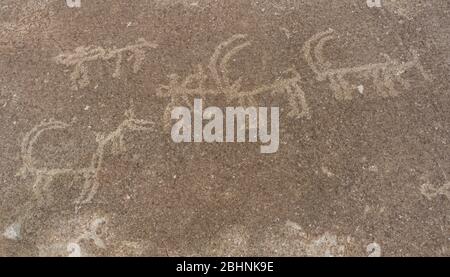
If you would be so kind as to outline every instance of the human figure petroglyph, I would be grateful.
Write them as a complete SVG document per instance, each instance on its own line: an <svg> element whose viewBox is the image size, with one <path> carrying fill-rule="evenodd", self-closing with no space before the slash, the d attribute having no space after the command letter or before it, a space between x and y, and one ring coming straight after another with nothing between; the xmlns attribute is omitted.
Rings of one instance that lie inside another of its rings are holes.
<svg viewBox="0 0 450 277"><path fill-rule="evenodd" d="M288 76L281 76L271 84L262 85L252 90L244 90L242 87L242 76L235 80L230 79L228 69L230 61L243 50L251 46L251 42L247 40L247 35L243 34L236 34L229 39L219 44L211 57L206 70L202 64L198 65L196 71L183 79L177 74L173 74L169 75L169 84L159 86L156 96L170 98L170 102L167 106L164 115L164 121L167 128L170 123L170 112L176 105L182 102L187 105L190 105L189 97L198 96L225 96L227 101L237 100L243 106L256 106L256 97L266 94L277 95L282 95L286 94L288 98L290 109L288 116L297 118L310 117L309 108L307 104L305 94L301 86L301 78L298 72L293 68L285 71L283 75ZM209 79L214 83L214 88L209 88L205 85Z"/></svg>
<svg viewBox="0 0 450 277"><path fill-rule="evenodd" d="M110 144L113 155L126 151L124 140L124 136L127 131L146 131L151 130L154 124L150 121L135 119L133 108L125 112L126 119L113 131L109 133L101 133L96 135L97 147L91 158L89 166L85 168L76 169L70 168L56 168L38 167L35 163L33 156L34 146L42 133L52 130L64 129L68 128L70 124L54 120L43 121L26 134L22 142L21 151L23 166L18 175L23 177L28 176L32 176L35 178L33 186L33 191L41 203L46 200L44 196L48 191L49 187L57 176L68 174L74 178L80 177L84 180L80 195L76 201L77 207L90 202L96 194L99 187L99 171L103 165L105 152Z"/></svg>
<svg viewBox="0 0 450 277"><path fill-rule="evenodd" d="M70 76L72 84L71 88L75 90L86 87L90 82L87 63L100 60L107 61L114 59L116 60L114 72L112 76L117 79L121 75L122 63L125 53L131 53L127 61L134 59L133 68L133 72L136 73L141 69L143 62L145 58L146 50L150 48L156 49L159 46L157 44L148 42L144 38L140 38L133 44L128 45L122 48L116 48L115 46L111 49L106 49L99 46L89 46L85 47L83 46L76 48L73 52L60 54L53 59L58 63L70 67L74 67L74 69Z"/></svg>
<svg viewBox="0 0 450 277"><path fill-rule="evenodd" d="M397 84L404 88L408 88L410 83L401 76L407 71L411 69L416 69L426 81L431 80L430 76L426 73L419 60L418 52L412 51L412 58L405 62L393 59L386 54L382 54L385 60L384 62L368 64L354 67L333 68L329 61L324 58L324 48L327 42L336 39L335 31L330 29L319 33L310 38L305 44L303 48L304 57L310 67L315 74L318 81L328 81L330 88L334 93L336 100L349 100L353 99L353 94L360 86L351 83L346 79L351 76L356 76L364 79L368 79L372 80L378 94L383 97L392 97L397 96L401 93L395 88Z"/></svg>

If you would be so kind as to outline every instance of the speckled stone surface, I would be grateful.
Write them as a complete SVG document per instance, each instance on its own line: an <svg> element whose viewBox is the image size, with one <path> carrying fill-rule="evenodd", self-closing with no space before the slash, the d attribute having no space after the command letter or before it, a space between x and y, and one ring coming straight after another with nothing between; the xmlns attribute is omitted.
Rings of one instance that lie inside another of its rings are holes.
<svg viewBox="0 0 450 277"><path fill-rule="evenodd" d="M1 0L0 8L0 256L346 256L450 256L450 101L449 78L450 56L450 3L446 0L383 0L380 7L369 7L365 0L275 0L243 1L195 0L81 1L81 7L69 8L64 0ZM207 104L220 107L235 106L251 101L260 106L280 106L280 146L275 154L261 154L257 143L173 143L165 114L175 105L192 105L195 96ZM270 87L274 91L261 91L261 87Z"/></svg>

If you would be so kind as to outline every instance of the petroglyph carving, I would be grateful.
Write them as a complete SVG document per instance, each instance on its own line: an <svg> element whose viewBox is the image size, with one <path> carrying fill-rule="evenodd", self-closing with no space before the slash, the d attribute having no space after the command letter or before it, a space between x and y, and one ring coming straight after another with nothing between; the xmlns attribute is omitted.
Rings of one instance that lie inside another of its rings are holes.
<svg viewBox="0 0 450 277"><path fill-rule="evenodd" d="M242 106L256 106L257 102L255 98L263 94L280 95L286 94L289 102L290 108L289 117L293 117L300 118L304 117L308 118L310 115L304 92L300 85L301 78L298 72L294 69L289 69L284 72L285 76L281 76L271 84L266 85L262 85L252 90L244 90L242 87L242 77L235 80L231 80L228 69L230 61L244 49L251 46L251 42L247 41L247 35L241 34L236 34L229 39L219 44L211 57L206 71L203 65L198 65L196 71L182 80L180 76L176 74L169 75L169 84L160 86L157 93L158 97L170 98L170 103L167 105L164 116L164 121L167 128L170 123L170 114L172 109L181 102L190 106L189 97L198 96L224 96L227 101L238 100ZM207 88L206 84L209 79L214 83L214 88Z"/></svg>
<svg viewBox="0 0 450 277"><path fill-rule="evenodd" d="M139 38L136 43L117 49L115 46L111 49L105 49L99 46L89 46L85 47L83 46L76 48L73 52L60 54L53 59L58 63L70 67L74 67L74 69L70 76L72 84L71 89L76 90L79 88L85 88L90 82L87 63L100 60L107 61L115 59L115 68L112 77L117 78L121 76L123 58L126 53L131 53L127 61L134 59L133 72L136 73L141 69L147 49L152 48L158 48L157 44L147 42L144 38Z"/></svg>
<svg viewBox="0 0 450 277"><path fill-rule="evenodd" d="M436 198L441 195L446 196L450 201L450 182L447 183L439 187L429 183L422 184L420 188L420 191L422 195L423 195L429 200Z"/></svg>
<svg viewBox="0 0 450 277"><path fill-rule="evenodd" d="M337 100L351 100L355 91L358 91L358 84L352 84L346 79L351 76L372 80L378 94L383 97L392 97L397 96L401 93L396 89L397 84L404 88L408 88L410 83L401 76L407 71L415 68L422 76L428 82L431 78L424 70L419 60L418 52L412 51L412 58L405 62L394 59L383 53L385 60L384 62L368 64L359 66L339 68L333 69L331 63L324 58L324 48L326 43L336 38L335 32L332 28L324 32L321 32L315 35L306 42L303 49L305 59L312 70L316 75L317 81L327 81Z"/></svg>
<svg viewBox="0 0 450 277"><path fill-rule="evenodd" d="M62 175L69 175L75 177L82 177L83 182L81 194L75 202L78 205L89 203L95 195L99 186L99 171L103 165L105 152L108 145L111 145L111 150L114 155L125 151L124 136L128 131L147 131L152 129L153 122L143 120L135 119L133 110L131 109L125 112L126 119L113 131L109 133L97 134L96 139L97 145L96 152L93 154L88 167L79 169L67 168L56 168L38 167L33 158L33 152L36 142L43 133L50 130L64 129L69 127L69 124L59 121L53 120L43 121L26 134L22 142L21 151L23 166L18 175L23 177L32 175L34 179L33 189L39 201L46 201L44 195L48 193L48 189L55 177Z"/></svg>

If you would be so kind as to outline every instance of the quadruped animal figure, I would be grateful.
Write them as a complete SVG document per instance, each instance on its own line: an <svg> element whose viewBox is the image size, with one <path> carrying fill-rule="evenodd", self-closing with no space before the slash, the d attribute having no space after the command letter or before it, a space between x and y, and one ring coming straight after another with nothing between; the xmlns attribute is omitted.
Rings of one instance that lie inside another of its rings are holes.
<svg viewBox="0 0 450 277"><path fill-rule="evenodd" d="M242 87L242 76L233 81L229 75L229 64L231 60L243 50L251 46L251 42L247 40L247 35L243 34L236 34L227 40L219 44L211 57L206 71L203 65L198 65L196 71L183 79L178 74L173 74L169 75L169 83L165 85L160 85L157 91L157 96L170 99L170 103L166 107L164 115L164 121L167 128L170 123L170 114L172 109L177 105L182 103L191 106L189 98L195 96L224 96L227 101L237 100L243 106L257 106L256 97L266 94L274 95L277 94L286 94L288 98L290 110L287 116L297 118L310 118L310 112L301 83L301 78L299 73L293 68L287 70L276 80L270 84L265 85L261 85L252 90L244 90ZM209 79L214 83L214 88L207 88L206 84Z"/></svg>
<svg viewBox="0 0 450 277"><path fill-rule="evenodd" d="M432 79L425 71L419 60L419 56L417 52L412 50L412 58L405 62L393 59L387 54L383 54L385 61L378 63L367 64L359 66L338 68L333 68L330 62L325 59L324 54L324 47L328 42L337 38L333 29L330 29L319 33L311 37L305 44L303 48L304 57L311 69L315 74L317 80L321 82L327 81L337 100L349 100L353 99L357 85L351 83L346 79L350 76L354 76L371 79L379 96L384 98L397 96L401 93L396 88L397 84L405 88L409 88L409 82L401 76L410 69L416 69L427 82Z"/></svg>
<svg viewBox="0 0 450 277"><path fill-rule="evenodd" d="M27 133L23 139L21 146L21 153L23 165L18 175L24 177L31 176L35 179L32 188L40 204L47 200L45 196L48 193L49 187L57 176L68 175L75 177L82 177L83 183L81 193L74 203L79 207L92 201L100 185L99 178L99 171L104 164L104 157L108 145L111 145L112 153L117 154L125 151L124 137L127 132L148 131L153 129L154 123L150 121L135 118L133 110L131 109L126 111L125 115L126 119L113 131L109 133L101 133L96 135L97 147L91 158L88 167L76 169L70 168L55 168L41 167L37 166L33 156L33 152L35 145L42 134L48 131L68 128L70 124L52 119L43 121Z"/></svg>
<svg viewBox="0 0 450 277"><path fill-rule="evenodd" d="M133 67L133 73L137 73L141 68L145 59L145 56L148 49L154 49L158 47L157 44L149 42L143 38L140 38L134 43L121 48L114 47L109 50L99 46L82 46L78 47L72 52L61 53L53 59L56 63L64 65L67 67L74 67L70 77L72 84L71 89L76 90L84 88L90 83L88 67L87 63L100 60L105 61L109 61L115 59L115 66L113 75L113 78L119 78L122 71L122 63L126 53L131 53L127 61L134 59Z"/></svg>

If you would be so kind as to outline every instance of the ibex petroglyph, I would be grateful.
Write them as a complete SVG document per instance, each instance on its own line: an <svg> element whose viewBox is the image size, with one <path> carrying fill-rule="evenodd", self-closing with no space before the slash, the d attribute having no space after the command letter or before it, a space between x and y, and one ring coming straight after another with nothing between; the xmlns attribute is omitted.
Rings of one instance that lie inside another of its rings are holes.
<svg viewBox="0 0 450 277"><path fill-rule="evenodd" d="M407 88L409 84L402 76L406 71L416 68L422 76L427 81L431 79L425 71L420 63L418 54L412 50L412 59L405 62L390 58L388 55L384 54L385 62L375 63L352 67L337 68L333 69L330 63L324 58L324 48L327 42L336 38L334 29L330 29L326 31L318 33L309 39L305 44L303 50L304 56L309 66L316 75L317 81L328 81L330 88L334 93L336 100L349 100L353 99L353 94L358 85L351 84L346 78L353 75L359 77L371 79L376 89L377 93L383 97L390 97L399 95L400 93L396 88L396 83L403 87Z"/></svg>

